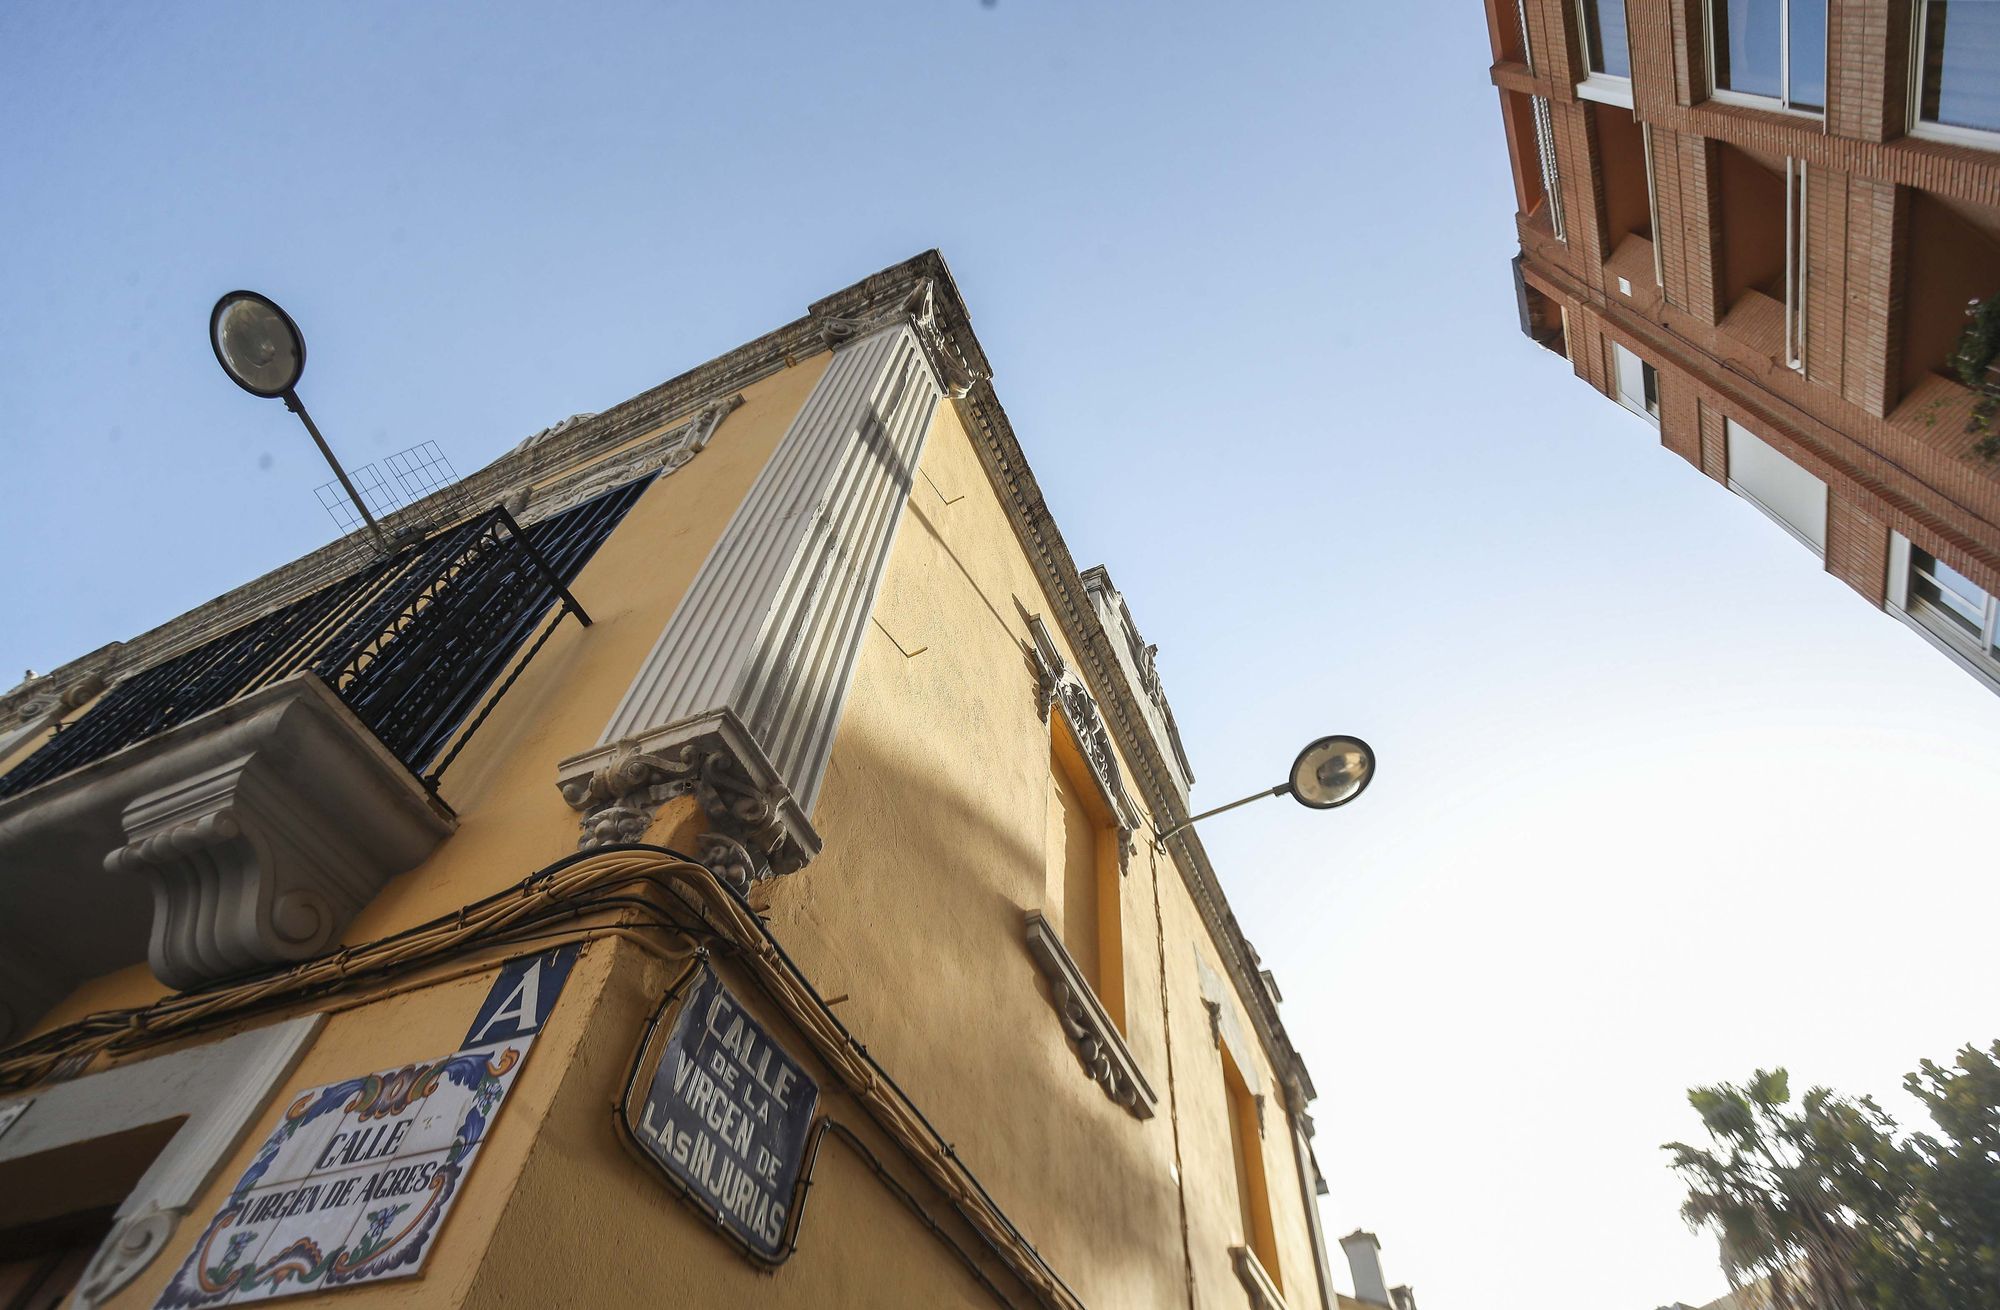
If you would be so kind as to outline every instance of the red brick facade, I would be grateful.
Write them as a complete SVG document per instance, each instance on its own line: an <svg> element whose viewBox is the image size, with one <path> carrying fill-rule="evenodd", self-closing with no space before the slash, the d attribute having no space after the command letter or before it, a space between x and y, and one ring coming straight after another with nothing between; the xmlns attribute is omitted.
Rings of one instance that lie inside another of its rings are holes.
<svg viewBox="0 0 2000 1310"><path fill-rule="evenodd" d="M1515 168L1524 293L1561 306L1565 350L1579 378L1615 396L1608 343L1617 342L1657 369L1661 442L1720 482L1728 478L1724 419L1732 419L1828 485L1826 567L1876 605L1883 605L1892 530L1992 591L2000 591L2000 463L1978 458L1965 428L1975 395L1946 373L1941 305L2000 293L2000 152L1909 136L1908 89L1913 0L1829 0L1825 115L1723 105L1709 96L1707 0L1625 0L1631 57L1630 109L1584 96L1578 0L1487 0L1494 67ZM1773 237L1784 243L1786 174L1803 176L1799 370L1788 365L1784 343L1788 304L1769 278ZM1530 96L1549 103L1564 239L1558 239L1542 190ZM1651 165L1644 190L1632 191L1635 163ZM1637 195L1652 212L1646 222L1633 220Z"/></svg>

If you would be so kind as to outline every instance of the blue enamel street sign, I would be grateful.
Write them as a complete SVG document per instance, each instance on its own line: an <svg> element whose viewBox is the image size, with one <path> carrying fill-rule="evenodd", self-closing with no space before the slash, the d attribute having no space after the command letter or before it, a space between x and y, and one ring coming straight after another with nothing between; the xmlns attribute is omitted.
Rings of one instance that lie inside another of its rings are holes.
<svg viewBox="0 0 2000 1310"><path fill-rule="evenodd" d="M785 1258L783 1243L818 1093L817 1083L743 1007L736 997L704 963L674 1019L634 1132L644 1150L659 1162L713 1220L736 1237L755 1256L773 1264Z"/></svg>

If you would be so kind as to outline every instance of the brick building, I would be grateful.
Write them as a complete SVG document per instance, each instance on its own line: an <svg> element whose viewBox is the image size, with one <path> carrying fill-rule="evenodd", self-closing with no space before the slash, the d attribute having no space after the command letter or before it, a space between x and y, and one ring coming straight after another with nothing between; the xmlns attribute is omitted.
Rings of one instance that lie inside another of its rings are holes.
<svg viewBox="0 0 2000 1310"><path fill-rule="evenodd" d="M1968 324L1967 302L2000 294L2000 4L1990 0L1486 0L1490 39L1517 200L1517 290L1524 332L1569 359L1577 376L1658 427L1661 443L1772 516L1869 602L1897 616L1989 686L2000 691L2000 460L1981 456L1973 417L1980 398L1949 366Z"/></svg>

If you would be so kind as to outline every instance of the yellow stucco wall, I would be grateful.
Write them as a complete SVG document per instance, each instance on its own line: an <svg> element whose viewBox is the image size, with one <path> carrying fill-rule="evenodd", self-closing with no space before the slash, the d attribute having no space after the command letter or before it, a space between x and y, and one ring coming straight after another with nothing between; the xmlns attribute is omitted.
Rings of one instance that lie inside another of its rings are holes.
<svg viewBox="0 0 2000 1310"><path fill-rule="evenodd" d="M774 929L825 991L852 994L842 1013L927 1110L1032 1239L1092 1306L1161 1306L1185 1297L1160 981L1163 923L1192 1255L1203 1304L1236 1305L1244 1295L1228 1254L1242 1239L1220 1063L1187 944L1200 941L1216 974L1227 976L1177 870L1142 839L1122 883L1127 1041L1162 1102L1156 1118L1141 1122L1108 1099L1077 1062L1024 944L1022 917L1030 909L1060 918L1046 879L1049 729L1037 715L1026 614L1054 615L954 408L940 406L884 579L814 818L827 848L802 877L779 880L770 893ZM1317 1304L1317 1283L1288 1130L1268 1057L1252 1053L1270 1102L1263 1148L1289 1305Z"/></svg>
<svg viewBox="0 0 2000 1310"><path fill-rule="evenodd" d="M373 940L466 904L575 851L577 820L555 787L557 761L594 747L619 700L713 545L832 357L822 354L752 385L700 456L650 487L574 580L571 589L594 619L592 628L565 621L445 775L440 793L459 815L459 830L418 867L391 881L342 934L347 943ZM136 965L83 987L41 1019L40 1031L99 1010L147 1004L166 991L145 965Z"/></svg>
<svg viewBox="0 0 2000 1310"><path fill-rule="evenodd" d="M1243 1242L1219 1052L1193 960L1202 950L1215 976L1229 977L1176 867L1142 838L1119 887L1126 1039L1160 1106L1143 1122L1112 1102L1079 1065L1023 939L1026 911L1061 917L1048 880L1050 727L1038 716L1026 614L1054 615L953 405L940 404L864 641L814 815L825 849L806 869L759 888L772 930L853 1032L919 1105L1046 1259L1091 1307L1186 1305L1190 1266L1200 1306L1245 1304L1228 1251ZM421 1279L293 1298L292 1305L454 1304L947 1305L991 1303L857 1159L833 1150L822 1158L798 1255L776 1275L759 1272L708 1231L629 1155L613 1134L609 1110L644 1022L667 982L661 961L603 941L586 952L507 1104ZM420 867L394 880L344 934L350 943L380 938L496 891L574 850L578 820L553 787L557 761L591 747L724 525L826 366L823 354L755 384L700 457L647 491L572 587L597 621L589 631L565 623L445 777L461 828ZM157 1261L114 1305L147 1306L298 1089L454 1049L491 973L420 987L337 1013ZM1267 1052L1240 1051L1267 1098L1263 1158L1288 1305L1318 1305L1317 1279L1287 1118ZM143 966L88 983L44 1019L44 1029L101 1009L147 1004L163 990ZM664 810L649 839L679 845L689 833L690 805Z"/></svg>

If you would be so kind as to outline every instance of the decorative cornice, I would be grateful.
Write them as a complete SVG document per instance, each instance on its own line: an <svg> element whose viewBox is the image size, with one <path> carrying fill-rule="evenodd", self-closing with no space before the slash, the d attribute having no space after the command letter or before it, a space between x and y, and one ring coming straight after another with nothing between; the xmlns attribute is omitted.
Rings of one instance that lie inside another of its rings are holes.
<svg viewBox="0 0 2000 1310"><path fill-rule="evenodd" d="M976 364L962 352L958 341L944 331L938 313L937 277L921 276L910 293L886 308L855 314L827 313L823 318L825 340L831 350L905 323L911 328L944 392L954 400L963 397L974 383L991 377L981 354Z"/></svg>
<svg viewBox="0 0 2000 1310"><path fill-rule="evenodd" d="M1157 666L1158 646L1144 641L1122 595L1112 582L1106 566L1098 565L1082 571L1079 578L1088 592L1100 601L1100 619L1105 609L1111 609L1124 640L1128 676L1136 678L1138 687L1159 716L1158 728L1163 730L1181 776L1189 786L1195 781Z"/></svg>
<svg viewBox="0 0 2000 1310"><path fill-rule="evenodd" d="M1027 948L1049 984L1051 1001L1066 1035L1085 1071L1098 1083L1108 1097L1140 1119L1152 1118L1158 1098L1139 1070L1129 1048L1053 929L1038 911L1028 911L1024 921Z"/></svg>

